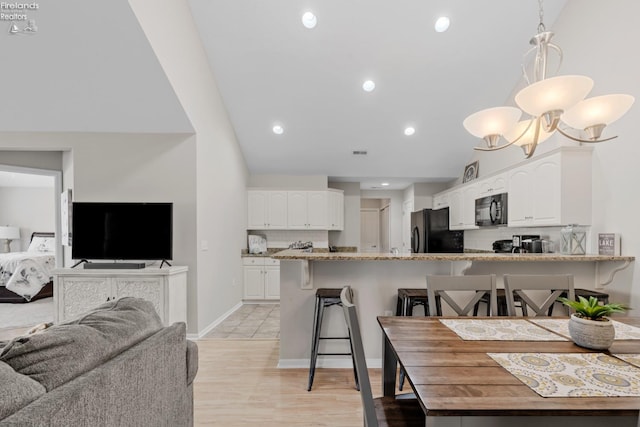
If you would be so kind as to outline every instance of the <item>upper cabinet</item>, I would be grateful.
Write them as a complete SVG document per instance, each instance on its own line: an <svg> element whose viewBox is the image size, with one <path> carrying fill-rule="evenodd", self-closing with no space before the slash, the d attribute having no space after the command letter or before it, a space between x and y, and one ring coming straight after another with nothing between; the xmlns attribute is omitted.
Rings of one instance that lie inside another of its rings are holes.
<svg viewBox="0 0 640 427"><path fill-rule="evenodd" d="M342 191L334 190L328 190L328 230L344 230L344 196Z"/></svg>
<svg viewBox="0 0 640 427"><path fill-rule="evenodd" d="M258 190L248 190L248 221L247 228L257 230L269 229L326 230L342 230L344 226L344 200L342 190L330 190L308 191Z"/></svg>
<svg viewBox="0 0 640 427"><path fill-rule="evenodd" d="M475 200L477 196L477 185L466 185L450 192L449 193L448 201L449 205L449 226L450 230L457 230L474 229L478 228L475 223Z"/></svg>
<svg viewBox="0 0 640 427"><path fill-rule="evenodd" d="M313 229L324 230L328 229L328 208L327 199L328 201L327 191L288 191L288 229Z"/></svg>
<svg viewBox="0 0 640 427"><path fill-rule="evenodd" d="M449 198L450 192L446 191L447 192L442 192L434 195L433 200L433 209L438 209L446 207L450 206L449 205Z"/></svg>
<svg viewBox="0 0 640 427"><path fill-rule="evenodd" d="M287 191L264 191L248 190L248 229L282 229L287 227Z"/></svg>
<svg viewBox="0 0 640 427"><path fill-rule="evenodd" d="M483 179L482 179L477 182L477 198L479 198L493 195L507 192L507 173L503 173Z"/></svg>
<svg viewBox="0 0 640 427"><path fill-rule="evenodd" d="M513 169L508 172L508 225L512 227L533 226L559 226L569 224L591 225L591 151L579 150L564 150Z"/></svg>

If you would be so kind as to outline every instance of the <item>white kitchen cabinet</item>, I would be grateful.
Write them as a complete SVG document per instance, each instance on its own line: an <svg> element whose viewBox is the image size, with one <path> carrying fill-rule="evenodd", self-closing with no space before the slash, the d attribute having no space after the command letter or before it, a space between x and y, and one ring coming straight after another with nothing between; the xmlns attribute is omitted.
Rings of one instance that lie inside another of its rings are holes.
<svg viewBox="0 0 640 427"><path fill-rule="evenodd" d="M328 229L328 200L327 191L288 191L288 208L287 212L288 218L288 229L311 229L324 230Z"/></svg>
<svg viewBox="0 0 640 427"><path fill-rule="evenodd" d="M328 196L328 222L327 222L329 230L344 230L344 196L342 191L338 190L329 190L327 194Z"/></svg>
<svg viewBox="0 0 640 427"><path fill-rule="evenodd" d="M288 195L286 191L274 191L268 190L264 191L252 190L248 190L248 220L247 229L283 229L287 228L287 211Z"/></svg>
<svg viewBox="0 0 640 427"><path fill-rule="evenodd" d="M512 227L533 226L557 226L569 224L589 225L591 221L591 151L580 149L565 149L558 152L515 168L508 172L508 225Z"/></svg>
<svg viewBox="0 0 640 427"><path fill-rule="evenodd" d="M475 201L477 194L477 186L474 184L459 187L455 190L449 192L448 198L449 204L449 226L450 230L457 230L474 229L478 228L475 223Z"/></svg>
<svg viewBox="0 0 640 427"><path fill-rule="evenodd" d="M280 297L280 267L279 260L266 257L245 257L243 260L243 270L244 287L243 298L246 300L278 300Z"/></svg>
<svg viewBox="0 0 640 427"><path fill-rule="evenodd" d="M505 173L496 175L478 181L477 186L477 198L480 198L493 195L507 192L507 174Z"/></svg>
<svg viewBox="0 0 640 427"><path fill-rule="evenodd" d="M187 267L174 266L166 268L148 268L132 270L128 269L124 270L110 269L101 270L93 269L57 269L53 271L54 293L54 322L57 323L77 316L103 303L124 297L138 297L152 302L164 325L169 325L175 322L186 322L186 303Z"/></svg>
<svg viewBox="0 0 640 427"><path fill-rule="evenodd" d="M450 191L446 191L444 192L438 193L433 196L433 209L438 209L446 207L450 206L449 205L449 199Z"/></svg>

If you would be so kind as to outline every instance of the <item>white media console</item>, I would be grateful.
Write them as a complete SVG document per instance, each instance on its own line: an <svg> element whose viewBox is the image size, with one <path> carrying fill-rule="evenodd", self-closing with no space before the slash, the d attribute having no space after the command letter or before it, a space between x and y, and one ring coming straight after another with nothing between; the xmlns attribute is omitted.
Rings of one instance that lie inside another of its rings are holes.
<svg viewBox="0 0 640 427"><path fill-rule="evenodd" d="M57 323L72 318L106 302L123 297L139 297L152 302L163 323L169 325L175 322L187 322L187 276L188 266L173 266L162 268L126 269L89 269L75 268L57 269L53 270L54 302L54 322Z"/></svg>

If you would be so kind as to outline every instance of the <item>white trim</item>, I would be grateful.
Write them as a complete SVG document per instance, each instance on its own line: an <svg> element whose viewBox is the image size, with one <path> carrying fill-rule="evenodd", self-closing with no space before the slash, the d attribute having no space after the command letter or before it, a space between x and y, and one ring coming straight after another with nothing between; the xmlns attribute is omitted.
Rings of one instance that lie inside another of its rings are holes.
<svg viewBox="0 0 640 427"><path fill-rule="evenodd" d="M319 356L316 365L317 368L344 368L353 369L352 361L350 357L337 358L333 357L331 358L323 358L323 356ZM310 364L310 359L280 359L277 366L280 369L299 369L301 368L308 369ZM382 367L382 359L367 359L366 363L369 369L378 369Z"/></svg>
<svg viewBox="0 0 640 427"><path fill-rule="evenodd" d="M233 307L217 319L215 320L204 329L195 334L187 334L187 339L194 340L198 340L202 338L217 326L223 322L224 320L241 307L244 303L240 302Z"/></svg>

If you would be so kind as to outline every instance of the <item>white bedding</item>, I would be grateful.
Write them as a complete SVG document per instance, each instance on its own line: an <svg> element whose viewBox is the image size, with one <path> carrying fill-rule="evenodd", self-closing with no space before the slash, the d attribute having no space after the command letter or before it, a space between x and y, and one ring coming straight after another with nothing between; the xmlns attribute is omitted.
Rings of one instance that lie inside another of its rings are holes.
<svg viewBox="0 0 640 427"><path fill-rule="evenodd" d="M0 286L4 286L9 290L24 297L28 301L40 291L44 285L51 280L51 271L55 266L55 257L53 252L15 252L13 253L4 253L0 254Z"/></svg>

